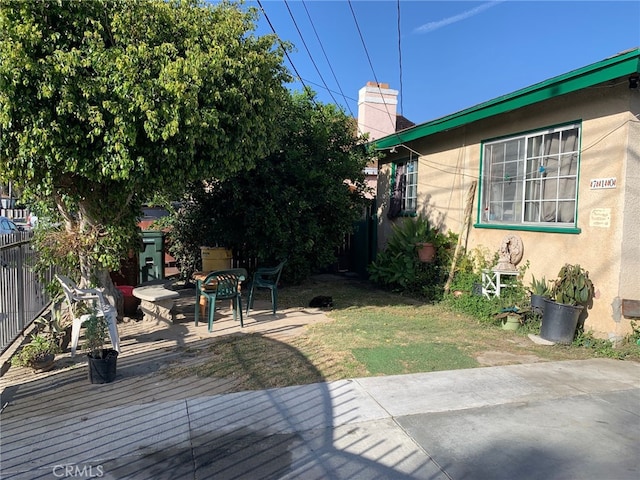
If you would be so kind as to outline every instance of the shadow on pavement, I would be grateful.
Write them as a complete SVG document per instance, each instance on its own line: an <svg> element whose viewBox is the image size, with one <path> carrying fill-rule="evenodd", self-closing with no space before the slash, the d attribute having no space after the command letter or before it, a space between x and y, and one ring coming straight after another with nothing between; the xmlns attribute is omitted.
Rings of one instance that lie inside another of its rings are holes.
<svg viewBox="0 0 640 480"><path fill-rule="evenodd" d="M66 355L60 360L58 369L50 374L30 375L4 383L2 393L2 435L0 441L2 456L1 479L22 479L74 477L98 477L108 479L193 479L376 478L403 479L440 477L441 473L418 447L401 444L384 432L397 426L380 411L372 416L363 412L376 411L377 406L348 380L324 384L320 372L296 350L294 369L304 369L317 383L293 387L269 389L270 379L247 368L223 378L195 376L169 377L166 373L168 366L193 364L194 370L203 358L211 359L215 351L207 350L213 337L195 331L187 314L174 325L123 325L121 339L123 354L119 357L116 382L96 386L89 383L83 354L72 360ZM238 377L253 375L257 390L228 393L237 387ZM264 339L264 348L294 350L291 346L272 338ZM223 318L217 325L217 338L225 331L238 332ZM292 327L282 323L271 328L276 333L287 332ZM362 410L361 405L368 402L372 408ZM194 308L187 298L185 309Z"/></svg>

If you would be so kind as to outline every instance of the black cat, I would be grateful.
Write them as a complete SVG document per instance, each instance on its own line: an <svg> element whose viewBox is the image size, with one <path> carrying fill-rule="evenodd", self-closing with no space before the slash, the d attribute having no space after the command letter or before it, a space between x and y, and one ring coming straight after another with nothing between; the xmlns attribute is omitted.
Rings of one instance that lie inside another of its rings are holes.
<svg viewBox="0 0 640 480"><path fill-rule="evenodd" d="M331 296L315 296L309 303L309 307L316 308L333 308L333 301Z"/></svg>

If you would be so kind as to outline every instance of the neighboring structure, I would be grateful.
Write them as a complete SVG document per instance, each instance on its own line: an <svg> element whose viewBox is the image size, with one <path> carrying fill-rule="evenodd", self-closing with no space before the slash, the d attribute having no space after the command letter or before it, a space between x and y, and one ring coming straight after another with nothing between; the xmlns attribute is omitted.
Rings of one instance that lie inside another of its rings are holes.
<svg viewBox="0 0 640 480"><path fill-rule="evenodd" d="M398 90L390 89L387 83L368 82L364 87L359 90L358 105L358 134L368 134L368 140L372 141L403 129L409 128L415 124L401 115L397 114ZM375 192L377 187L377 177L378 171L377 162L373 162L365 168L366 184Z"/></svg>
<svg viewBox="0 0 640 480"><path fill-rule="evenodd" d="M462 232L465 221L464 213L469 189L477 180L476 194L473 198L473 226L469 230L467 249L482 246L497 252L506 234L518 234L524 245L523 262L530 261L528 274L553 279L564 263L580 264L589 271L598 293L584 327L601 337L619 338L631 332L629 315L622 308L623 299L640 300L640 91L639 84L640 50L636 48L587 66L461 111L375 140L376 149L385 154L379 165L378 186L378 249L384 248L393 223L405 216L420 214L428 217L444 231Z"/></svg>

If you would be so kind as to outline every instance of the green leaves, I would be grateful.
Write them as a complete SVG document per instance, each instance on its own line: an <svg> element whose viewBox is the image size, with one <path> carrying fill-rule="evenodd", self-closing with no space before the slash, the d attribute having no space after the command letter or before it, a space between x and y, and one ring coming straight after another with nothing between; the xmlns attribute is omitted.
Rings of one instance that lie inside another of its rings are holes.
<svg viewBox="0 0 640 480"><path fill-rule="evenodd" d="M70 234L81 235L83 221L100 233L96 242L75 253L99 267L114 266L127 248L122 242L133 236L141 202L159 192L183 192L187 183L213 177L221 180L249 167L272 152L278 137L273 135L273 126L279 123L288 93L284 85L291 78L282 63L283 51L273 36L257 38L252 35L256 10L243 11L240 4L224 2L214 5L193 1L127 1L123 0L45 1L0 2L0 135L0 180L10 180L27 195L49 203L61 211Z"/></svg>
<svg viewBox="0 0 640 480"><path fill-rule="evenodd" d="M423 217L416 217L403 219L394 225L385 250L377 254L376 260L368 267L371 281L391 288L426 297L431 300L442 296L442 287L445 283L452 252L452 248L456 240L455 236L439 234L436 228L431 227L428 220ZM431 264L425 264L419 261L416 249L416 242L433 242L437 249L436 260Z"/></svg>
<svg viewBox="0 0 640 480"><path fill-rule="evenodd" d="M551 289L545 277L544 276L539 280L533 276L530 284L530 292L535 295L546 296L550 296L551 292Z"/></svg>
<svg viewBox="0 0 640 480"><path fill-rule="evenodd" d="M593 284L589 276L589 272L585 270L579 265L565 264L560 270L552 288L552 296L556 302L571 305L587 305L592 299L595 293Z"/></svg>
<svg viewBox="0 0 640 480"><path fill-rule="evenodd" d="M182 255L180 261L185 268L197 263L198 247L202 245L231 247L245 258L256 258L267 266L287 257L288 262L283 274L288 282L299 282L312 272L335 262L335 252L361 215L368 200L363 196L363 169L369 159L363 149L352 148L360 141L351 127L351 119L341 112L321 104L305 94L295 94L285 103L286 113L272 129L277 145L275 153L264 157L247 157L247 161L256 165L251 171L240 170L224 179L217 179L194 191L189 204L176 216L171 237L173 241L172 254ZM344 180L351 179L360 190L352 194Z"/></svg>

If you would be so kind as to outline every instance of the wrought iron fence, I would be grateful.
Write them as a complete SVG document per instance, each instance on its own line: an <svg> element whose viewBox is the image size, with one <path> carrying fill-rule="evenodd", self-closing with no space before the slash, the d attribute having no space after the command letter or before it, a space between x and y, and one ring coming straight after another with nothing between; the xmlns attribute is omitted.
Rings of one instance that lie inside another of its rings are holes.
<svg viewBox="0 0 640 480"><path fill-rule="evenodd" d="M6 235L0 236L0 352L4 352L25 330L50 302L49 296L34 270L37 254L31 245L32 232L21 232L16 235ZM53 277L53 272L49 271L45 276L45 282L49 282Z"/></svg>

